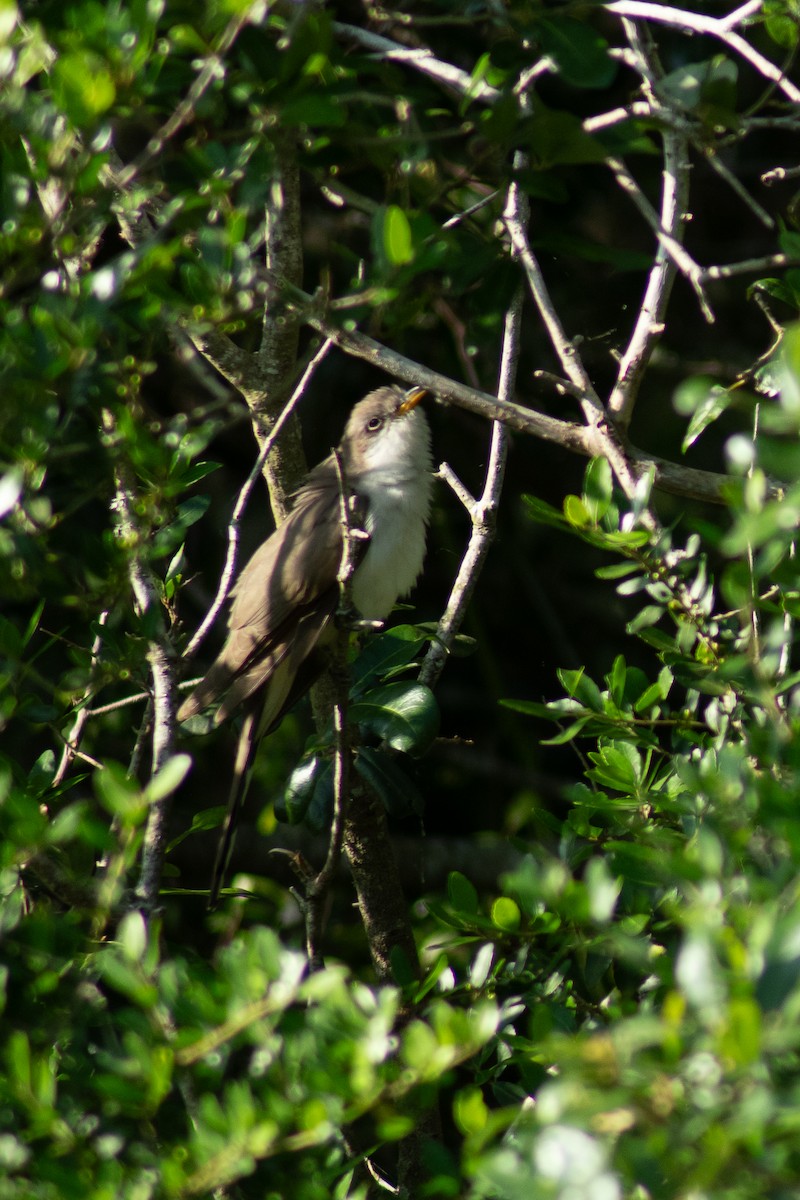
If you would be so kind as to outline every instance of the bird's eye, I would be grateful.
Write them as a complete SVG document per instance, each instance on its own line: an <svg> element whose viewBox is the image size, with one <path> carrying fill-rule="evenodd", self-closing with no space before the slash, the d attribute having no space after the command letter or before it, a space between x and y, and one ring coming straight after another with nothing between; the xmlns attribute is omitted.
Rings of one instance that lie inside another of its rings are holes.
<svg viewBox="0 0 800 1200"><path fill-rule="evenodd" d="M368 421L366 427L369 432L376 432L384 425L384 419L381 417L375 416Z"/></svg>

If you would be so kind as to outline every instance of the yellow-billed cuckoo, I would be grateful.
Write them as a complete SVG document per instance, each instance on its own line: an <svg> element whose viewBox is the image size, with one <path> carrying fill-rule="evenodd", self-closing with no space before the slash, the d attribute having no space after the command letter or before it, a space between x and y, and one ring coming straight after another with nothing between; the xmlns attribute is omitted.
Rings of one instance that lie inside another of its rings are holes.
<svg viewBox="0 0 800 1200"><path fill-rule="evenodd" d="M181 722L219 701L215 724L223 722L242 705L244 713L223 831L215 863L210 902L215 904L230 852L236 818L244 798L257 745L324 670L335 637L334 618L341 594L337 578L344 553L340 498L343 482L333 453L310 472L295 495L293 507L283 524L257 549L241 573L234 588L226 643L211 668L177 711ZM430 435L426 418L418 406L425 389L378 388L353 407L337 452L346 492L354 498L355 521L367 534L352 577L352 602L366 620L384 620L398 599L410 591L422 568L432 485Z"/></svg>

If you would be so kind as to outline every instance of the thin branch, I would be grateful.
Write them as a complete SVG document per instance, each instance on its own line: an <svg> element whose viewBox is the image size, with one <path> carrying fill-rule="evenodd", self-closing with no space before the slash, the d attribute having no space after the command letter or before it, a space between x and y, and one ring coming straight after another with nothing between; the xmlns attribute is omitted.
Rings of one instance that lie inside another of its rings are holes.
<svg viewBox="0 0 800 1200"><path fill-rule="evenodd" d="M475 499L454 471L447 462L442 462L439 467L436 473L437 477L443 480L452 490L466 510L470 511L476 503Z"/></svg>
<svg viewBox="0 0 800 1200"><path fill-rule="evenodd" d="M91 714L89 702L94 693L100 664L100 655L103 644L103 631L109 615L109 610L103 610L98 617L98 629L90 651L90 661L89 677L71 729L66 736L61 759L52 782L53 787L58 787L65 777L73 758L79 754L79 748L85 726Z"/></svg>
<svg viewBox="0 0 800 1200"><path fill-rule="evenodd" d="M435 638L428 650L419 673L420 682L432 688L436 685L461 626L487 555L494 540L496 516L504 478L508 447L508 430L500 421L494 421L492 425L489 461L482 493L478 499L466 505L472 525L469 541L444 612L438 624ZM498 395L503 398L513 393L520 346L520 333L523 298L521 288L512 301L505 317ZM469 494L461 487L456 490L463 502Z"/></svg>
<svg viewBox="0 0 800 1200"><path fill-rule="evenodd" d="M658 238L659 246L663 248L690 283L697 296L704 318L710 324L714 322L714 316L702 287L702 270L678 239L675 234L665 227L659 217L622 160L611 156L606 161L607 166L612 170L619 186L629 196L640 213Z"/></svg>
<svg viewBox="0 0 800 1200"><path fill-rule="evenodd" d="M706 267L702 273L704 278L711 280L716 280L728 278L741 274L756 273L767 270L782 269L800 264L800 256L782 253L745 260L736 263Z"/></svg>
<svg viewBox="0 0 800 1200"><path fill-rule="evenodd" d="M604 454L604 442L591 427L556 419L516 403L506 402L497 397L471 388L387 347L362 332L342 329L315 308L313 298L304 293L295 292L293 303L299 307L298 294L305 300L304 320L310 326L331 339L343 352L367 362L390 375L411 385L422 386L439 399L456 405L485 419L501 421L512 429L562 447L568 451L590 457ZM655 474L654 486L673 494L718 503L729 480L728 475L686 467L645 452L626 442L625 446L631 461L642 471L652 468Z"/></svg>
<svg viewBox="0 0 800 1200"><path fill-rule="evenodd" d="M666 311L676 272L676 262L664 242L660 240L633 331L619 366L618 375L607 404L608 413L622 429L628 429L643 376L664 326ZM682 136L671 130L662 132L664 159L660 225L674 243L680 240L689 188L689 167L686 144Z"/></svg>
<svg viewBox="0 0 800 1200"><path fill-rule="evenodd" d="M582 397L581 404L587 424L594 424L603 417L603 407L580 358L575 344L567 337L548 291L542 271L530 245L525 221L521 217L519 209L505 211L503 218L515 254L521 264L533 299L565 374L580 391Z"/></svg>
<svg viewBox="0 0 800 1200"><path fill-rule="evenodd" d="M720 157L706 146L704 158L711 168L731 189L764 227L771 230L775 228L775 222L771 215L766 211L750 193L734 172L730 170Z"/></svg>
<svg viewBox="0 0 800 1200"><path fill-rule="evenodd" d="M356 26L335 21L332 26L335 32L350 39L369 51L381 61L392 61L406 64L423 74L465 96L488 103L495 103L503 94L482 80L476 80L466 71L437 59L429 49L409 47Z"/></svg>
<svg viewBox="0 0 800 1200"><path fill-rule="evenodd" d="M494 540L496 516L503 484L508 450L508 429L496 419L492 425L490 451L483 490L479 499L474 502L452 472L444 464L441 473L450 472L456 491L468 511L472 527L468 544L444 612L438 624L435 641L430 646L420 669L419 680L429 687L434 687L440 676L456 636L461 626L491 544ZM514 394L520 349L521 326L524 295L520 285L505 315L498 385L498 399L508 402ZM508 188L503 217L525 228L530 216L528 197L513 179ZM517 151L514 166L518 172L527 166L527 156Z"/></svg>
<svg viewBox="0 0 800 1200"><path fill-rule="evenodd" d="M772 186L776 183L800 176L800 166L792 167L786 167L778 166L762 174L761 179L762 184L768 187Z"/></svg>
<svg viewBox="0 0 800 1200"><path fill-rule="evenodd" d="M740 35L733 30L734 26L753 16L762 6L759 0L751 0L724 18L715 18L646 0L612 0L604 6L604 11L625 17L663 23L690 33L710 35L719 39L731 50L741 56L760 74L773 82L793 103L800 103L800 91L773 62L761 54Z"/></svg>
<svg viewBox="0 0 800 1200"><path fill-rule="evenodd" d="M228 540L225 563L215 597L205 617L183 652L183 659L190 659L195 654L210 630L229 595L236 569L240 535L240 523L256 482L262 473L263 466L285 424L301 400L313 375L332 345L331 338L326 338L307 366L293 392L277 419L269 435L262 444L259 454L238 496L228 527Z"/></svg>

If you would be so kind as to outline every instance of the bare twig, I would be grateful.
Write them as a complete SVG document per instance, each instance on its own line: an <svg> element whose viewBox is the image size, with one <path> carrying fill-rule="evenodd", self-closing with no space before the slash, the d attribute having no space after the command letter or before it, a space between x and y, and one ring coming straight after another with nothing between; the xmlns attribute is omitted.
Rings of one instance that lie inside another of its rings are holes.
<svg viewBox="0 0 800 1200"><path fill-rule="evenodd" d="M661 333L675 276L676 262L664 242L660 240L630 339L620 362L618 376L608 400L608 412L622 431L630 424L640 384ZM662 133L664 159L661 201L661 226L673 242L679 241L688 197L688 162L685 139L671 129Z"/></svg>
<svg viewBox="0 0 800 1200"><path fill-rule="evenodd" d="M120 535L128 549L128 570L137 614L153 622L156 632L149 637L147 655L152 677L152 742L151 775L155 776L173 754L175 729L174 689L174 665L173 654L164 625L159 592L142 550L142 535L135 516L136 502L134 484L128 473L127 465L117 453L114 465L115 486L114 515ZM151 913L157 902L161 873L166 845L166 826L171 796L162 796L151 804L145 828L139 879L136 889L136 896L145 913ZM112 444L117 437L115 419L109 409L103 415L103 428Z"/></svg>
<svg viewBox="0 0 800 1200"><path fill-rule="evenodd" d="M490 451L483 490L479 499L474 501L445 464L439 471L447 478L446 471L452 476L451 482L468 511L472 526L469 541L444 612L438 624L435 640L431 645L421 666L419 680L430 687L434 687L444 667L452 645L461 626L495 533L495 524L505 472L508 446L508 431L500 421L492 423ZM520 335L523 304L523 289L519 287L505 315L497 398L507 402L514 393L520 348ZM503 218L525 227L529 218L529 201L516 182L512 181L508 189ZM527 164L527 158L519 151L515 157L515 168L521 171Z"/></svg>
<svg viewBox="0 0 800 1200"><path fill-rule="evenodd" d="M65 777L73 758L78 756L80 744L85 726L91 714L89 702L94 692L100 663L99 658L103 643L103 630L108 618L109 610L103 610L98 617L98 629L90 651L90 662L89 677L70 732L66 736L62 756L52 782L53 787L58 787Z"/></svg>
<svg viewBox="0 0 800 1200"><path fill-rule="evenodd" d="M351 39L382 61L392 61L406 64L425 75L463 95L488 103L494 103L502 94L483 80L474 80L468 72L438 59L426 48L411 48L356 26L339 22L333 22L334 31Z"/></svg>
<svg viewBox="0 0 800 1200"><path fill-rule="evenodd" d="M713 323L714 316L702 287L702 269L689 254L673 232L664 227L657 213L644 195L623 161L615 157L608 157L607 164L614 174L618 184L632 200L638 210L658 238L659 244L673 260L676 265L689 282L696 294L704 317L708 323Z"/></svg>
<svg viewBox="0 0 800 1200"><path fill-rule="evenodd" d="M769 187L775 184L800 175L800 166L792 167L786 167L778 166L762 174L761 179L762 184Z"/></svg>
<svg viewBox="0 0 800 1200"><path fill-rule="evenodd" d="M470 538L444 612L438 623L436 635L421 666L419 677L421 683L434 688L444 667L465 615L487 555L494 539L496 515L504 477L509 433L500 421L492 424L490 453L482 495L474 501L455 477L448 481L459 483L454 489L468 510L472 526ZM498 394L501 398L513 393L518 357L523 293L519 290L506 314ZM444 473L445 463L439 472Z"/></svg>
<svg viewBox="0 0 800 1200"><path fill-rule="evenodd" d="M740 274L757 273L762 271L782 269L797 265L800 261L800 256L781 253L745 260L736 263L706 267L702 273L704 278L711 280L726 279Z"/></svg>
<svg viewBox="0 0 800 1200"><path fill-rule="evenodd" d="M476 503L475 499L454 471L447 462L442 462L439 467L436 475L449 485L451 489L468 512Z"/></svg>
<svg viewBox="0 0 800 1200"><path fill-rule="evenodd" d="M742 23L762 8L761 0L752 0L725 17L717 18L645 0L612 0L605 5L605 11L625 17L667 24L690 33L707 34L716 37L746 61L760 74L774 83L793 103L800 103L800 89L786 77L779 67L749 44L744 37L734 31L734 26Z"/></svg>
<svg viewBox="0 0 800 1200"><path fill-rule="evenodd" d="M775 222L771 215L766 211L750 193L734 172L730 170L720 157L707 147L704 157L708 164L742 201L764 227L771 230L775 228Z"/></svg>
<svg viewBox="0 0 800 1200"><path fill-rule="evenodd" d="M194 656L220 612L229 594L235 573L240 536L240 523L256 482L262 472L263 466L285 424L302 398L315 371L328 352L332 343L331 338L326 338L309 363L286 404L275 422L269 435L262 444L259 454L238 496L228 527L228 540L225 563L215 597L201 624L184 650L183 657L189 659Z"/></svg>
<svg viewBox="0 0 800 1200"><path fill-rule="evenodd" d="M602 419L603 407L579 355L575 344L567 337L550 296L538 261L530 245L525 221L521 215L521 210L506 208L503 218L514 252L522 267L534 302L565 374L581 394L581 404L587 424L592 425Z"/></svg>

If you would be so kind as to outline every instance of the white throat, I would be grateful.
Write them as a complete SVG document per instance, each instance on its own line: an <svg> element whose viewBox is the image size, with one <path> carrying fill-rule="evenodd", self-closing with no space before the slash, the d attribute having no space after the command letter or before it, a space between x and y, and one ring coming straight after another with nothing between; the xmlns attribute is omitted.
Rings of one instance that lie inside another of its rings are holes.
<svg viewBox="0 0 800 1200"><path fill-rule="evenodd" d="M366 530L371 539L368 549L353 578L353 599L356 607L366 619L381 620L387 616L398 599L408 594L422 570L433 480L429 429L423 413L416 409L390 423L374 443L358 475L357 490L368 498Z"/></svg>

